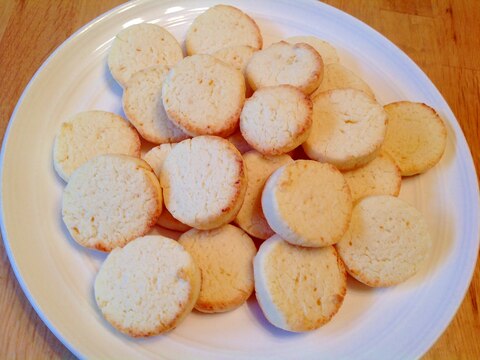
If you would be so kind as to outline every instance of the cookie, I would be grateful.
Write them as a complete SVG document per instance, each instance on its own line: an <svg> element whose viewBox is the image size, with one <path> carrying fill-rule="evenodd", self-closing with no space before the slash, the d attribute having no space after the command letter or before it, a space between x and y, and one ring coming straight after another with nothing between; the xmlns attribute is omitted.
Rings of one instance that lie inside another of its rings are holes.
<svg viewBox="0 0 480 360"><path fill-rule="evenodd" d="M126 116L144 139L152 143L157 144L176 142L186 139L189 136L169 120L164 108L162 100L162 85L170 68L165 65L156 65L140 71L132 75L125 87L122 98L123 108Z"/></svg>
<svg viewBox="0 0 480 360"><path fill-rule="evenodd" d="M198 297L201 283L200 271L189 253L174 240L159 235L141 237L129 243L123 248L117 248L110 253L102 265L95 279L94 290L96 302L106 320L114 327L121 332L134 337L144 337L157 335L168 331L178 326L191 311Z"/></svg>
<svg viewBox="0 0 480 360"><path fill-rule="evenodd" d="M246 74L248 82L252 89L256 90L262 87L286 84L297 87L306 94L308 95L317 89L323 78L323 62L321 57L315 49L309 45L304 43L292 44L282 41L272 44L268 48L255 52L247 65Z"/></svg>
<svg viewBox="0 0 480 360"><path fill-rule="evenodd" d="M343 174L351 191L353 201L355 202L360 199L372 195L387 195L398 196L401 186L401 175L398 167L388 154L381 153L381 154L364 166L353 170L344 172Z"/></svg>
<svg viewBox="0 0 480 360"><path fill-rule="evenodd" d="M339 63L339 58L336 49L332 45L325 41L313 36L296 36L285 39L285 41L291 44L301 43L305 43L311 46L319 53L322 58L324 65L335 63Z"/></svg>
<svg viewBox="0 0 480 360"><path fill-rule="evenodd" d="M113 77L123 88L133 74L148 67L155 65L162 65L173 66L183 58L183 52L177 40L166 30L158 25L144 23L130 26L117 34L112 44L108 57L108 66Z"/></svg>
<svg viewBox="0 0 480 360"><path fill-rule="evenodd" d="M194 55L184 59L171 69L163 85L162 91L163 103L168 116L175 124L188 134L192 136L203 135L216 135L225 137L233 133L237 127L241 110L245 100L245 82L243 74L233 67L209 55Z"/></svg>
<svg viewBox="0 0 480 360"><path fill-rule="evenodd" d="M66 227L74 240L82 246L108 252L117 247L122 247L132 240L149 232L157 221L162 209L162 194L159 182L149 165L141 159L123 155L109 155L97 156L80 167L73 173L63 193L62 204L62 217Z"/></svg>
<svg viewBox="0 0 480 360"><path fill-rule="evenodd" d="M323 79L319 87L311 95L312 98L323 92L330 90L351 88L363 91L373 99L375 99L375 96L372 90L367 83L349 69L338 63L333 63L331 64L325 65Z"/></svg>
<svg viewBox="0 0 480 360"><path fill-rule="evenodd" d="M309 136L302 146L309 157L318 161L331 163L343 171L350 170L365 165L377 156L384 140L387 124L387 114L378 103L362 91L353 89L337 89L321 93L313 99L313 125Z"/></svg>
<svg viewBox="0 0 480 360"><path fill-rule="evenodd" d="M243 154L251 150L252 150L252 148L246 141L239 130L231 135L227 138L237 149L241 154Z"/></svg>
<svg viewBox="0 0 480 360"><path fill-rule="evenodd" d="M272 173L280 167L293 161L290 155L266 156L254 150L252 150L243 155L248 181L244 202L234 222L250 235L260 239L266 239L275 234L267 222L263 213L261 202L262 193L265 183Z"/></svg>
<svg viewBox="0 0 480 360"><path fill-rule="evenodd" d="M219 227L232 221L236 216L244 200L247 182L242 156L232 144L223 138L211 136L199 136L192 139L185 140L177 144L170 153L163 165L160 178L163 190L165 205L172 215L181 222L195 228L207 230Z"/></svg>
<svg viewBox="0 0 480 360"><path fill-rule="evenodd" d="M212 54L221 49L234 46L249 46L255 49L261 49L263 41L260 30L254 20L242 11L232 6L224 5L217 5L210 8L195 19L188 30L186 37L185 44L188 55L199 54Z"/></svg>
<svg viewBox="0 0 480 360"><path fill-rule="evenodd" d="M86 111L78 114L67 121L61 124L60 129L55 139L53 153L54 167L57 173L63 180L68 181L72 173L80 166L97 155L106 154L122 154L139 157L141 144L140 139L134 128L118 115L109 112L101 111Z"/></svg>
<svg viewBox="0 0 480 360"><path fill-rule="evenodd" d="M256 253L256 248L252 239L244 232L235 226L227 224L216 229L210 230L201 230L193 229L181 235L178 241L192 256L200 269L202 276L201 292L194 308L202 312L213 313L230 311L242 305L250 296L254 289L253 266L253 260Z"/></svg>
<svg viewBox="0 0 480 360"><path fill-rule="evenodd" d="M262 195L262 209L270 227L285 240L295 245L311 247L320 247L334 244L341 239L348 227L352 209L352 200L349 188L342 174L332 165L310 160L298 160L281 167L274 172L266 182Z"/></svg>
<svg viewBox="0 0 480 360"><path fill-rule="evenodd" d="M341 306L346 293L346 274L343 264L338 258L334 247L310 248L295 246L283 241L279 235L275 235L262 243L254 261L255 294L264 315L270 323L277 327L288 331L299 332L314 330L325 324L337 313Z"/></svg>
<svg viewBox="0 0 480 360"><path fill-rule="evenodd" d="M247 143L260 152L267 155L276 155L288 152L300 145L308 138L312 123L312 103L309 97L297 88L290 85L280 85L261 88L255 92L251 98L247 99L240 116L240 130Z"/></svg>
<svg viewBox="0 0 480 360"><path fill-rule="evenodd" d="M447 131L444 122L434 109L425 104L406 101L402 101L389 104L384 107L389 119L383 150L392 157L400 169L402 176L409 176L422 173L428 170L440 161L446 147L447 135Z"/></svg>
<svg viewBox="0 0 480 360"><path fill-rule="evenodd" d="M428 254L431 245L431 241L426 222L420 212L404 201L392 196L384 195L366 197L358 202L353 210L350 226L343 238L336 246L340 256L344 263L349 274L366 285L377 287L389 286L397 284L406 280L415 274Z"/></svg>

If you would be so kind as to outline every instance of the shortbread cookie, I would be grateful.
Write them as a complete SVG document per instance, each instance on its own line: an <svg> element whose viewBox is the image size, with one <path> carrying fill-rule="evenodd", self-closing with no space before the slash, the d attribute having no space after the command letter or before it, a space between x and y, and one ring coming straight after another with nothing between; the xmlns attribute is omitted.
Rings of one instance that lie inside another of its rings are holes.
<svg viewBox="0 0 480 360"><path fill-rule="evenodd" d="M398 167L388 154L381 153L381 154L364 166L353 170L344 172L343 174L351 191L353 201L355 202L364 197L372 195L389 195L396 196L399 194L401 186L401 175Z"/></svg>
<svg viewBox="0 0 480 360"><path fill-rule="evenodd" d="M235 7L226 5L218 5L209 9L195 19L188 30L185 43L188 55L199 54L212 54L223 48L235 46L250 46L256 49L261 49L263 41L259 28L253 19Z"/></svg>
<svg viewBox="0 0 480 360"><path fill-rule="evenodd" d="M137 237L145 235L154 225L157 221L162 209L162 192L157 178L148 164L141 159L123 155L100 155L87 162L74 172L63 192L62 207L62 214L63 220L72 238L82 246L108 252L117 247L121 247Z"/></svg>
<svg viewBox="0 0 480 360"><path fill-rule="evenodd" d="M162 89L163 103L169 118L177 125L188 134L193 136L202 135L212 135L227 136L233 133L238 123L241 110L245 100L245 80L243 75L240 71L210 55L195 55L186 58L170 70Z"/></svg>
<svg viewBox="0 0 480 360"><path fill-rule="evenodd" d="M202 282L199 296L195 306L198 311L209 313L224 312L232 310L243 304L250 296L254 290L253 261L256 251L256 246L250 237L240 229L232 225L227 224L219 228L211 230L201 230L193 229L181 235L178 241L192 256L199 267L202 275Z"/></svg>
<svg viewBox="0 0 480 360"><path fill-rule="evenodd" d="M128 244L123 248L113 250L107 257L96 276L94 288L96 302L106 320L118 330L133 337L144 337L157 335L177 327L191 311L198 297L201 283L201 277L200 272L191 255L180 245L175 241L166 237L157 235L138 238Z"/></svg>
<svg viewBox="0 0 480 360"><path fill-rule="evenodd" d="M332 165L310 160L298 160L280 168L273 173L267 181L262 194L262 209L270 227L285 240L295 245L311 247L318 247L334 244L340 240L348 227L352 209L352 202L350 190L342 174Z"/></svg>
<svg viewBox="0 0 480 360"><path fill-rule="evenodd" d="M72 173L80 166L97 155L106 154L122 154L139 157L141 144L140 139L134 128L121 117L113 113L102 111L87 111L78 114L66 122L61 124L60 130L55 139L53 154L55 170L63 180L68 181Z"/></svg>
<svg viewBox="0 0 480 360"><path fill-rule="evenodd" d="M170 68L165 65L156 65L140 71L132 75L124 90L122 99L124 112L127 117L144 139L155 144L177 142L185 139L189 136L169 120L164 108L162 100L162 85Z"/></svg>
<svg viewBox="0 0 480 360"><path fill-rule="evenodd" d="M391 286L404 281L414 275L427 255L431 245L431 241L426 222L421 213L412 206L394 196L381 195L364 198L354 207L350 226L343 238L336 246L340 256L344 263L350 275L365 284L376 287Z"/></svg>
<svg viewBox="0 0 480 360"><path fill-rule="evenodd" d="M367 94L373 99L375 99L375 96L372 90L367 83L354 73L342 65L338 63L333 63L325 66L324 71L323 80L319 86L311 96L313 98L319 94L319 93L334 89L342 89L351 88L363 91Z"/></svg>
<svg viewBox="0 0 480 360"><path fill-rule="evenodd" d="M124 87L132 75L141 70L154 65L162 65L173 66L183 58L182 50L176 39L166 30L158 25L144 23L130 26L118 33L112 44L108 57L108 65L111 73L115 80L123 87Z"/></svg>
<svg viewBox="0 0 480 360"><path fill-rule="evenodd" d="M334 247L310 248L294 246L286 242L277 234L262 243L254 261L255 292L259 304L265 316L271 324L282 329L295 332L311 331L318 328L329 321L337 313L343 302L346 292L346 274L343 264L339 259Z"/></svg>
<svg viewBox="0 0 480 360"><path fill-rule="evenodd" d="M313 99L313 124L309 137L303 144L303 148L309 157L318 161L331 163L341 170L350 170L366 164L377 156L384 140L387 124L387 114L378 103L362 91L353 89L338 89L321 93Z"/></svg>
<svg viewBox="0 0 480 360"><path fill-rule="evenodd" d="M228 137L228 140L238 149L241 154L243 154L251 150L252 150L252 148L246 141L243 137L240 131L235 132L235 133Z"/></svg>
<svg viewBox="0 0 480 360"><path fill-rule="evenodd" d="M246 101L240 116L240 128L242 135L249 144L255 149L263 154L272 155L282 154L292 150L304 142L308 137L312 123L312 104L310 98L297 88L290 85L280 85L261 88L254 93L253 96Z"/></svg>
<svg viewBox="0 0 480 360"><path fill-rule="evenodd" d="M296 44L292 44L283 41L273 44L263 50L255 52L251 58L247 66L246 73L249 84L254 91L261 87L288 84L297 87L308 95L317 89L322 80L323 74L323 62L321 57L315 49L309 45L304 43Z"/></svg>
<svg viewBox="0 0 480 360"><path fill-rule="evenodd" d="M447 137L447 131L443 121L434 109L425 104L405 101L388 104L384 107L388 115L389 120L383 150L389 154L399 166L402 176L409 176L425 172L439 162L445 150Z"/></svg>
<svg viewBox="0 0 480 360"><path fill-rule="evenodd" d="M285 39L285 41L291 44L301 43L305 43L311 46L319 53L322 58L323 62L325 65L333 63L339 63L339 58L336 49L332 45L325 41L313 36L296 36Z"/></svg>
<svg viewBox="0 0 480 360"><path fill-rule="evenodd" d="M244 200L247 182L243 160L241 155L235 147L227 140L212 136L200 136L192 139L187 139L177 144L166 159L161 172L161 181L166 207L174 217L183 223L196 228L204 230L212 229L231 222L236 216Z"/></svg>
<svg viewBox="0 0 480 360"><path fill-rule="evenodd" d="M270 227L267 222L263 213L261 202L262 193L265 183L272 173L280 167L293 161L291 157L287 155L270 156L266 156L254 150L252 150L243 155L248 181L244 202L240 210L235 219L235 223L248 233L253 236L260 239L266 239L273 235L274 231Z"/></svg>

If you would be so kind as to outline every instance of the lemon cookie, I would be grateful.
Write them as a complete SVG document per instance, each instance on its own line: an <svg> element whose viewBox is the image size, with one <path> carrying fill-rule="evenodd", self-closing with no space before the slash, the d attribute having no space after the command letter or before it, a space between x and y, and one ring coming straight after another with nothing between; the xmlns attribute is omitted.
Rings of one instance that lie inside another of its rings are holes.
<svg viewBox="0 0 480 360"><path fill-rule="evenodd" d="M99 155L75 170L63 192L62 207L62 217L67 229L74 240L83 246L103 251L110 251L117 247L121 247L137 237L145 235L154 225L157 221L162 209L162 193L158 180L149 165L141 159L123 155Z"/></svg>
<svg viewBox="0 0 480 360"><path fill-rule="evenodd" d="M157 335L177 327L191 311L198 297L201 282L200 271L189 253L174 240L161 236L145 236L134 240L122 248L115 249L107 256L96 277L94 285L95 300L106 320L118 330L133 337L144 337Z"/></svg>
<svg viewBox="0 0 480 360"><path fill-rule="evenodd" d="M389 286L397 284L406 280L415 274L426 257L431 245L431 240L426 223L421 213L412 206L396 197L384 195L366 197L358 202L353 210L350 226L343 238L336 246L340 256L344 263L350 275L365 284L376 287Z"/></svg>
<svg viewBox="0 0 480 360"><path fill-rule="evenodd" d="M275 326L288 331L299 332L314 330L326 323L337 313L341 306L346 293L346 274L343 264L339 259L334 247L310 248L295 246L283 241L279 235L274 235L262 244L255 258L254 263L255 291L258 302L266 318Z"/></svg>
<svg viewBox="0 0 480 360"><path fill-rule="evenodd" d="M301 43L305 43L311 46L319 53L322 58L323 62L325 65L333 63L339 63L339 58L336 49L332 45L325 41L313 36L296 36L285 39L285 41L291 44Z"/></svg>
<svg viewBox="0 0 480 360"><path fill-rule="evenodd" d="M242 305L250 296L254 289L253 266L253 260L256 253L256 248L252 239L240 229L232 225L227 224L219 228L211 230L201 230L193 229L181 235L178 241L192 256L199 267L202 275L202 282L200 292L195 308L200 311L210 313L230 311Z"/></svg>
<svg viewBox="0 0 480 360"><path fill-rule="evenodd" d="M59 131L55 139L53 153L54 167L59 176L67 182L73 171L83 164L97 155L106 154L122 154L139 157L141 144L140 139L134 128L121 117L113 113L102 111L86 111L76 115L66 122L62 123Z"/></svg>
<svg viewBox="0 0 480 360"><path fill-rule="evenodd" d="M366 164L377 156L384 140L387 124L387 114L378 103L362 91L353 89L338 89L321 93L313 99L313 124L309 137L303 144L303 148L309 157L318 161L331 163L341 170L350 170Z"/></svg>
<svg viewBox="0 0 480 360"><path fill-rule="evenodd" d="M334 166L310 160L297 160L278 169L272 174L266 183L262 195L262 209L270 227L284 239L292 244L311 247L319 247L334 244L340 240L348 227L352 209L352 202L350 190L343 176Z"/></svg>

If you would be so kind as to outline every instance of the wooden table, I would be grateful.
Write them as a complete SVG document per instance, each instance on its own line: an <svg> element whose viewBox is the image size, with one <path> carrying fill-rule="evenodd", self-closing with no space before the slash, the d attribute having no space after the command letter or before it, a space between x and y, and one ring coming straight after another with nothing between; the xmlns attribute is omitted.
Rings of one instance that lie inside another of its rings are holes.
<svg viewBox="0 0 480 360"><path fill-rule="evenodd" d="M455 114L466 136L474 157L477 173L480 173L480 132L479 127L480 105L480 0L329 0L325 2L353 15L379 31L406 52L428 75L444 96ZM34 73L51 52L79 28L97 16L123 2L122 0L0 0L0 132L3 137L7 124L20 95ZM0 323L0 358L73 358L72 354L58 341L42 322L30 305L19 286L12 271L3 246L0 241L0 311L2 319ZM446 331L426 355L426 359L457 357L467 359L480 358L480 322L478 308L480 301L480 270L477 264L473 281L457 314Z"/></svg>

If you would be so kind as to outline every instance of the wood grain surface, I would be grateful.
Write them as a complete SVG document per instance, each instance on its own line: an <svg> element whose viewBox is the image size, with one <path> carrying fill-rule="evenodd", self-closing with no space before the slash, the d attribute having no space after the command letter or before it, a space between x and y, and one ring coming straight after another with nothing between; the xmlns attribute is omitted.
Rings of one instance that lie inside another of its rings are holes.
<svg viewBox="0 0 480 360"><path fill-rule="evenodd" d="M424 70L446 99L456 116L465 134L473 155L478 175L480 168L480 59L480 0L327 0L325 2L354 16L368 24L388 38L403 50ZM31 77L51 52L79 28L97 16L123 2L119 0L0 0L0 132L3 137L8 121L21 94ZM30 305L23 293L12 271L2 242L0 242L0 311L2 318L0 325L0 359L75 358L46 327ZM445 332L425 356L424 359L480 359L480 322L478 308L480 297L480 273L478 262L472 283L458 312Z"/></svg>

